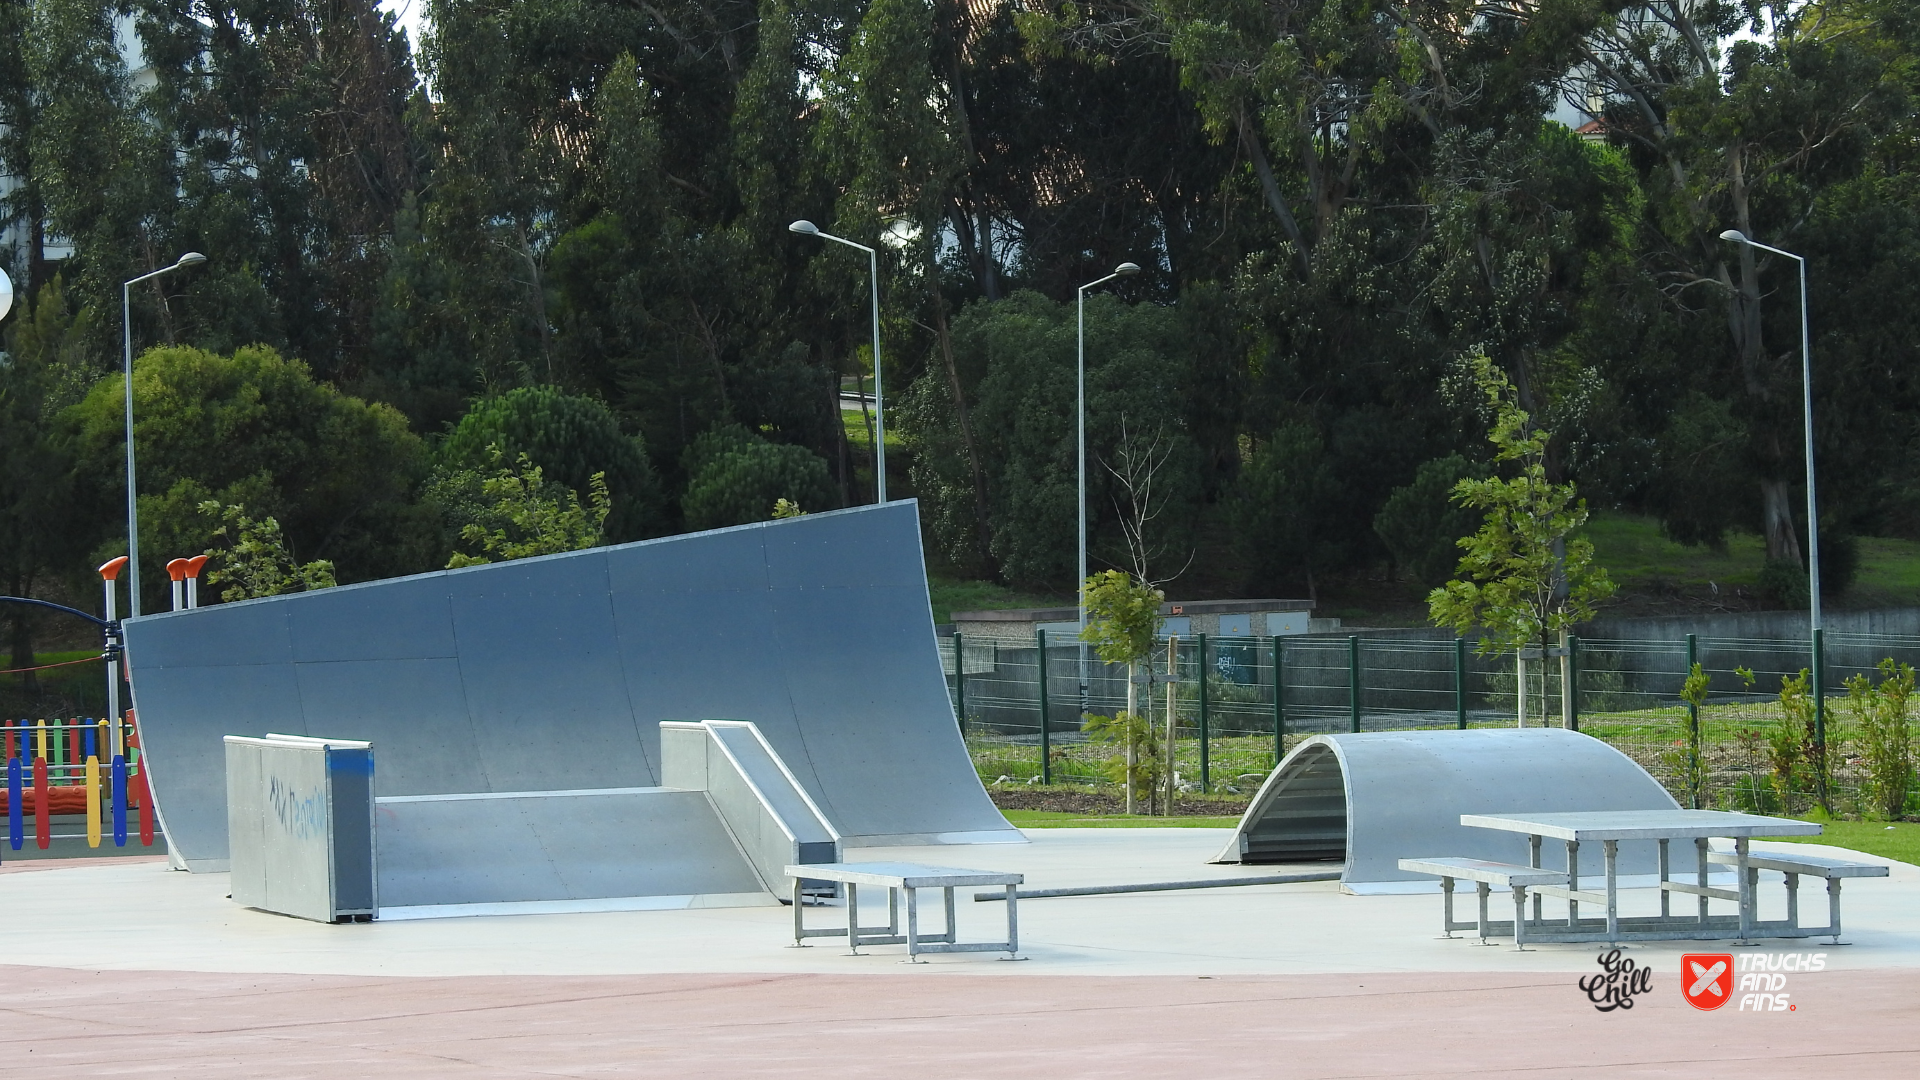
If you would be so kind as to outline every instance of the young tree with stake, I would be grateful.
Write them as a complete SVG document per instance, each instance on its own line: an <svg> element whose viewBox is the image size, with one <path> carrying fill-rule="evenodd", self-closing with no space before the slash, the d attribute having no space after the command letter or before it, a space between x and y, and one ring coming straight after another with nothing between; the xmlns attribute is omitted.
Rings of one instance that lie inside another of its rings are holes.
<svg viewBox="0 0 1920 1080"><path fill-rule="evenodd" d="M1454 579L1428 596L1431 621L1463 634L1478 628L1483 632L1476 649L1485 656L1538 643L1544 658L1548 639L1593 616L1595 604L1613 593L1614 586L1603 568L1593 565L1593 544L1572 534L1586 522L1589 512L1572 483L1555 484L1548 481L1544 461L1550 434L1532 426L1529 415L1517 406L1514 386L1480 349L1470 355L1471 375L1496 415L1488 438L1495 448L1494 464L1513 463L1517 476L1459 480L1452 492L1456 504L1485 512L1485 521L1476 533L1459 541L1464 551ZM1526 692L1523 660L1516 666L1522 703Z"/></svg>

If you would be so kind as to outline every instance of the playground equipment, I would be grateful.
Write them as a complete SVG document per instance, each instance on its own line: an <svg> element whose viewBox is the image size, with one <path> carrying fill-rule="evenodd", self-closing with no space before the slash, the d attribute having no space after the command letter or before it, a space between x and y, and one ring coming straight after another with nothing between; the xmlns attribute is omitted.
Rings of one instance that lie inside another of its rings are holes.
<svg viewBox="0 0 1920 1080"><path fill-rule="evenodd" d="M1446 852L1470 859L1524 864L1527 855L1525 838L1461 826L1461 814L1676 809L1672 796L1637 763L1605 743L1582 734L1552 727L1352 733L1314 736L1298 745L1266 779L1216 863L1269 863L1343 858L1342 889L1355 893L1426 891L1438 887L1433 878L1399 868L1399 860ZM1622 875L1652 875L1658 869L1653 841L1621 842L1618 861Z"/></svg>
<svg viewBox="0 0 1920 1080"><path fill-rule="evenodd" d="M128 713L118 724L107 719L35 720L0 721L0 747L5 754L6 788L0 802L8 821L8 844L13 851L23 850L26 816L35 818L35 846L44 851L51 846L51 818L56 815L84 815L88 846L98 848L109 823L114 846L126 847L131 813L138 812L137 834L143 847L154 844L155 820L132 713Z"/></svg>
<svg viewBox="0 0 1920 1080"><path fill-rule="evenodd" d="M190 870L226 870L228 857L222 737L286 732L370 741L378 750L377 809L381 903L408 906L656 895L766 893L701 796L643 794L663 782L660 722L728 717L751 722L845 846L1022 841L987 798L960 737L935 646L915 505L907 501L630 544L134 618L124 625L157 808L174 857ZM534 855L540 837L565 839L564 851L531 863L525 887L504 889L502 836Z"/></svg>

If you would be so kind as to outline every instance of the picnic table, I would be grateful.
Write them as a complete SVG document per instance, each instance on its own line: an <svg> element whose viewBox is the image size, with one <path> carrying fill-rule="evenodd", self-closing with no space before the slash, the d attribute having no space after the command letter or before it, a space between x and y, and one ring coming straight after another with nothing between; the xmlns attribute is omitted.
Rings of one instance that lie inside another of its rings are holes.
<svg viewBox="0 0 1920 1080"><path fill-rule="evenodd" d="M844 935L854 956L862 944L907 944L909 962L920 963L920 953L1007 952L1007 959L1018 959L1016 887L1025 880L1022 874L889 862L790 865L784 868L792 883L794 946L801 946L808 937ZM1005 942L962 943L957 940L955 890L959 888L996 885L1005 888L1007 935ZM845 884L847 919L846 928L806 928L803 917L802 881L829 881ZM887 888L889 922L886 927L860 927L857 890L863 885ZM917 889L940 888L944 891L945 933L922 934L919 924ZM900 931L900 902L904 894L906 911L905 934Z"/></svg>
<svg viewBox="0 0 1920 1080"><path fill-rule="evenodd" d="M1795 904L1784 921L1761 922L1757 916L1757 867L1748 847L1752 838L1819 835L1819 824L1789 819L1720 811L1671 809L1654 810L1461 815L1461 825L1526 834L1529 841L1529 867L1542 869L1541 846L1546 838L1565 842L1566 884L1533 884L1533 919L1516 910L1515 940L1570 942L1731 938L1744 945L1757 936L1800 937L1829 933L1829 928L1800 928ZM1617 844L1624 840L1657 840L1661 915L1621 919L1618 913ZM1581 888L1580 845L1597 841L1603 846L1604 892ZM1693 840L1696 872L1692 883L1671 880L1670 843L1675 840ZM1565 924L1546 922L1541 913L1542 896L1566 899L1569 908ZM1709 866L1719 863L1735 869L1735 889L1715 888L1709 881ZM1699 899L1696 914L1674 915L1670 906L1672 894L1691 894ZM1714 899L1736 903L1737 915L1710 916L1707 904ZM1709 839L1732 839L1735 848L1730 859L1709 850ZM1604 919L1582 919L1578 910L1583 903L1604 909ZM1831 931L1838 938L1837 891ZM1837 879L1829 873L1830 889L1837 889Z"/></svg>

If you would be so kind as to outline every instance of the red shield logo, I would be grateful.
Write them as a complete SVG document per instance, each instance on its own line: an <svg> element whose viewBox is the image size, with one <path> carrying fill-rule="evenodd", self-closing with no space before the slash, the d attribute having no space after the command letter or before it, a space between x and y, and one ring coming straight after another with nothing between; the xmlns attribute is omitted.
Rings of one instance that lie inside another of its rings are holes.
<svg viewBox="0 0 1920 1080"><path fill-rule="evenodd" d="M1685 999L1692 1007L1705 1011L1715 1010L1727 1003L1731 996L1734 983L1734 963L1732 954L1682 954L1681 959L1681 985Z"/></svg>

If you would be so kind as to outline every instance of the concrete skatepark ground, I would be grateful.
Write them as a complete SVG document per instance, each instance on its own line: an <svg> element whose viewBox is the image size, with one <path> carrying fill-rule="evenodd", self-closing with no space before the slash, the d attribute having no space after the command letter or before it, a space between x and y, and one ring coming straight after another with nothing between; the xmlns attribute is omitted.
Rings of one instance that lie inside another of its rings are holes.
<svg viewBox="0 0 1920 1080"><path fill-rule="evenodd" d="M1628 954L1655 970L1653 988L1629 1010L1597 1013L1574 983L1595 969L1593 948L1545 945L1530 954L1436 938L1437 896L1343 896L1334 882L1030 901L1020 907L1024 963L957 955L908 968L897 946L852 958L829 939L788 950L789 911L775 907L490 917L330 926L240 909L225 899L224 875L169 873L157 859L9 863L0 873L8 919L0 930L7 1075L556 1077L617 1075L864 1076L930 1070L946 1076L1451 1076L1791 1076L1821 1068L1861 1076L1913 1076L1920 1067L1920 868L1894 863L1892 878L1857 882L1846 893L1849 946L1767 941L1756 952L1826 951L1826 971L1791 977L1792 1013L1696 1012L1678 990L1680 953L1729 951L1718 943L1641 945ZM1025 872L1032 888L1189 878L1229 835L1222 829L1031 830L1032 844L861 850L860 860L901 858ZM984 938L999 927L999 905L967 903L960 910L962 933ZM1202 876L1272 873L1269 867L1207 867Z"/></svg>

